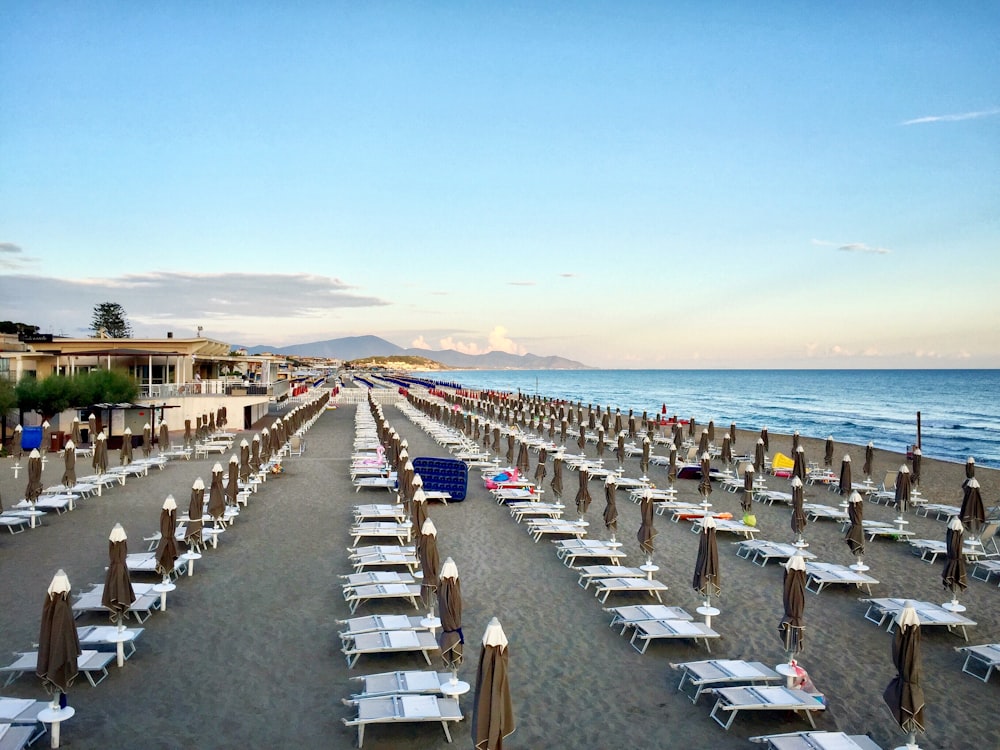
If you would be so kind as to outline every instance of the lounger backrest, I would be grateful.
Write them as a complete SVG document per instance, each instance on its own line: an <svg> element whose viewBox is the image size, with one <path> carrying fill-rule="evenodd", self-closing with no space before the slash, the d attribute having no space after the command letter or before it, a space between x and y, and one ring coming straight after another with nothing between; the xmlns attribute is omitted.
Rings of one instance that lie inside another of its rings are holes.
<svg viewBox="0 0 1000 750"><path fill-rule="evenodd" d="M996 536L999 529L1000 531L1000 522L996 521L988 521L984 526L980 533L979 540L986 556L1000 556L1000 546L998 546Z"/></svg>
<svg viewBox="0 0 1000 750"><path fill-rule="evenodd" d="M698 451L697 446L692 446L694 447L689 448L686 460L689 463L698 463Z"/></svg>
<svg viewBox="0 0 1000 750"><path fill-rule="evenodd" d="M887 471L884 478L881 489L884 491L891 491L895 490L898 473L897 471Z"/></svg>

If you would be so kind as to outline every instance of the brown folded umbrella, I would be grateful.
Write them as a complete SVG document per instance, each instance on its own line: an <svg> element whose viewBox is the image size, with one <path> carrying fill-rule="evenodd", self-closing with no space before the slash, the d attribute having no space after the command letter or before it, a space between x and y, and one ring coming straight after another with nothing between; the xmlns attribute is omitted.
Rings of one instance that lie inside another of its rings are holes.
<svg viewBox="0 0 1000 750"><path fill-rule="evenodd" d="M779 624L778 630L784 649L791 660L794 654L799 653L804 649L804 636L805 582L806 576L805 563L801 555L793 555L785 565L783 581L783 599L784 615Z"/></svg>
<svg viewBox="0 0 1000 750"><path fill-rule="evenodd" d="M677 447L675 443L671 443L669 449L668 482L672 487L677 478Z"/></svg>
<svg viewBox="0 0 1000 750"><path fill-rule="evenodd" d="M174 569L174 564L179 555L175 536L176 520L176 503L173 497L168 495L162 507L159 526L161 535L158 543L156 555L156 572L167 579Z"/></svg>
<svg viewBox="0 0 1000 750"><path fill-rule="evenodd" d="M957 595L968 587L965 560L963 549L964 526L959 518L953 517L949 523L946 534L946 548L947 558L942 574L942 580L944 587L953 593L953 604L957 605Z"/></svg>
<svg viewBox="0 0 1000 750"><path fill-rule="evenodd" d="M848 515L850 523L845 535L845 540L850 548L851 552L859 561L864 554L865 546L865 541L863 525L863 499L858 492L852 491L848 503Z"/></svg>
<svg viewBox="0 0 1000 750"><path fill-rule="evenodd" d="M755 452L753 466L758 475L763 475L765 469L766 459L766 444L764 438L758 438L755 448Z"/></svg>
<svg viewBox="0 0 1000 750"><path fill-rule="evenodd" d="M496 617L490 621L484 634L475 684L475 693L472 714L472 736L476 750L502 750L503 740L515 730L516 725L511 698L508 673L509 665L508 641Z"/></svg>
<svg viewBox="0 0 1000 750"><path fill-rule="evenodd" d="M922 451L918 448L914 448L912 457L911 480L911 484L914 486L919 486L921 476L922 464Z"/></svg>
<svg viewBox="0 0 1000 750"><path fill-rule="evenodd" d="M807 524L807 519L803 508L804 492L803 481L797 476L792 478L791 485L792 504L791 527L792 531L797 535L797 538L800 542Z"/></svg>
<svg viewBox="0 0 1000 750"><path fill-rule="evenodd" d="M581 422L579 425L579 433L577 443L579 450L580 448L581 453L585 451L586 443L586 428Z"/></svg>
<svg viewBox="0 0 1000 750"><path fill-rule="evenodd" d="M651 561L652 554L654 549L654 540L657 532L654 527L653 518L654 511L651 493L645 491L640 501L640 511L641 523L636 535L641 551L647 555L647 564Z"/></svg>
<svg viewBox="0 0 1000 750"><path fill-rule="evenodd" d="M441 567L438 577L437 598L442 630L439 642L441 655L446 667L453 672L453 678L457 679L457 670L463 660L462 603L461 587L456 564L449 556Z"/></svg>
<svg viewBox="0 0 1000 750"><path fill-rule="evenodd" d="M563 459L558 455L553 458L553 477L550 483L550 486L557 499L561 499L563 490L562 467L563 463Z"/></svg>
<svg viewBox="0 0 1000 750"><path fill-rule="evenodd" d="M240 444L240 455L239 478L244 484L248 482L251 473L250 460L250 445L244 437Z"/></svg>
<svg viewBox="0 0 1000 750"><path fill-rule="evenodd" d="M226 503L225 502L223 482L223 476L224 470L220 463L216 463L213 467L209 491L208 514L212 517L216 527L218 528L222 522L224 516Z"/></svg>
<svg viewBox="0 0 1000 750"><path fill-rule="evenodd" d="M150 424L146 423L143 428L142 441L141 449L143 453L144 457L148 458L150 456L152 449L152 429Z"/></svg>
<svg viewBox="0 0 1000 750"><path fill-rule="evenodd" d="M642 445L642 452L640 462L640 469L644 477L649 469L651 446L651 441L648 437L644 437Z"/></svg>
<svg viewBox="0 0 1000 750"><path fill-rule="evenodd" d="M618 513L616 503L616 485L612 476L608 476L605 482L604 487L606 506L603 514L603 518L606 528L611 532L612 540L614 540L617 528Z"/></svg>
<svg viewBox="0 0 1000 750"><path fill-rule="evenodd" d="M730 436L727 432L723 437L723 438L720 456L720 460L723 465L727 466L732 463L732 459L731 440Z"/></svg>
<svg viewBox="0 0 1000 750"><path fill-rule="evenodd" d="M193 441L191 419L185 419L184 426L183 440L183 444L185 448L190 447Z"/></svg>
<svg viewBox="0 0 1000 750"><path fill-rule="evenodd" d="M196 549L200 547L202 539L204 508L204 497L205 487L202 479L198 476L193 483L189 502L188 515L189 520L186 527L185 542L190 549Z"/></svg>
<svg viewBox="0 0 1000 750"><path fill-rule="evenodd" d="M512 430L507 433L507 443L506 460L508 464L513 464L515 453L514 455L515 436Z"/></svg>
<svg viewBox="0 0 1000 750"><path fill-rule="evenodd" d="M239 461L237 456L233 454L228 463L228 471L226 489L226 504L236 506L239 489Z"/></svg>
<svg viewBox="0 0 1000 750"><path fill-rule="evenodd" d="M43 489L42 478L42 464L41 455L37 449L32 449L29 455L28 462L28 477L25 492L25 500L29 503L33 505L41 494Z"/></svg>
<svg viewBox="0 0 1000 750"><path fill-rule="evenodd" d="M605 435L605 431L603 427L597 428L597 435L596 450L598 458L603 458L606 448Z"/></svg>
<svg viewBox="0 0 1000 750"><path fill-rule="evenodd" d="M708 429L704 428L701 433L698 446L698 451L699 455L708 452L709 448L710 441Z"/></svg>
<svg viewBox="0 0 1000 750"><path fill-rule="evenodd" d="M803 445L798 445L794 451L793 466L792 472L793 476L804 482L807 474L807 464Z"/></svg>
<svg viewBox="0 0 1000 750"><path fill-rule="evenodd" d="M102 431L96 436L94 444L93 467L96 474L101 475L107 472L107 441L105 435Z"/></svg>
<svg viewBox="0 0 1000 750"><path fill-rule="evenodd" d="M539 450L538 463L534 475L535 484L540 488L547 474L546 464L547 458L547 452L544 447Z"/></svg>
<svg viewBox="0 0 1000 750"><path fill-rule="evenodd" d="M71 426L71 438L75 445L82 445L82 426L78 417L74 417Z"/></svg>
<svg viewBox="0 0 1000 750"><path fill-rule="evenodd" d="M69 598L71 590L70 582L64 571L59 569L49 585L43 607L39 634L36 673L42 680L43 688L48 694L55 696L68 692L78 674L78 658L81 653L79 639Z"/></svg>
<svg viewBox="0 0 1000 750"><path fill-rule="evenodd" d="M89 442L93 445L98 434L97 425L97 420L95 415L92 413L88 415L88 436Z"/></svg>
<svg viewBox="0 0 1000 750"><path fill-rule="evenodd" d="M426 496L422 488L422 480L419 474L414 477L414 488L412 494L410 505L410 510L412 529L422 529L424 522L428 519Z"/></svg>
<svg viewBox="0 0 1000 750"><path fill-rule="evenodd" d="M883 697L897 723L903 731L909 734L909 745L915 747L915 733L924 731L924 694L921 683L922 674L921 657L921 630L917 613L911 603L907 603L896 618L897 628L893 638L892 651L892 658L897 674L884 690Z"/></svg>
<svg viewBox="0 0 1000 750"><path fill-rule="evenodd" d="M578 473L579 475L579 487L575 499L576 508L581 518L585 516L592 500L589 490L589 473L586 468L580 468Z"/></svg>
<svg viewBox="0 0 1000 750"><path fill-rule="evenodd" d="M964 486L963 499L959 514L959 518L971 534L978 535L985 522L985 509L982 499L978 480L974 477L967 480Z"/></svg>
<svg viewBox="0 0 1000 750"><path fill-rule="evenodd" d="M520 440L518 440L519 446L518 451L516 465L522 475L527 476L530 470L530 456L527 442Z"/></svg>
<svg viewBox="0 0 1000 750"><path fill-rule="evenodd" d="M75 444L72 439L66 443L64 453L64 473L62 477L62 484L67 488L72 488L77 482L75 466L76 461Z"/></svg>
<svg viewBox="0 0 1000 750"><path fill-rule="evenodd" d="M744 512L747 513L751 512L754 490L754 477L755 473L752 465L747 465L744 474L744 480L743 495L741 501L741 506Z"/></svg>
<svg viewBox="0 0 1000 750"><path fill-rule="evenodd" d="M19 424L15 426L13 440L12 453L16 460L20 460L23 455L23 446L22 442L23 434L23 427Z"/></svg>
<svg viewBox="0 0 1000 750"><path fill-rule="evenodd" d="M792 440L791 453L793 454L797 451L800 446L800 434L798 430L793 432Z"/></svg>
<svg viewBox="0 0 1000 750"><path fill-rule="evenodd" d="M161 452L169 450L170 446L169 429L166 421L161 421L159 429L159 448Z"/></svg>
<svg viewBox="0 0 1000 750"><path fill-rule="evenodd" d="M121 466L127 466L133 461L132 434L130 429L126 428L122 437L122 443L119 456Z"/></svg>
<svg viewBox="0 0 1000 750"><path fill-rule="evenodd" d="M824 459L824 466L828 468L832 467L834 456L835 444L832 435L827 437L825 444Z"/></svg>
<svg viewBox="0 0 1000 750"><path fill-rule="evenodd" d="M121 524L115 524L109 536L109 565L106 572L104 588L102 594L102 605L109 610L111 621L121 627L129 609L136 599L131 582L126 560L128 552L127 547L127 537Z"/></svg>
<svg viewBox="0 0 1000 750"><path fill-rule="evenodd" d="M710 516L703 519L692 584L693 589L705 598L708 605L712 596L721 593L721 578L716 533L716 524L714 519Z"/></svg>
<svg viewBox="0 0 1000 750"><path fill-rule="evenodd" d="M625 446L625 435L624 431L617 431L616 457L618 462L621 467L624 463L626 455Z"/></svg>
<svg viewBox="0 0 1000 750"><path fill-rule="evenodd" d="M430 611L429 616L433 617L433 604L439 584L439 571L440 563L436 537L437 531L432 519L426 518L420 526L416 542L416 547L422 576L421 583L421 598Z"/></svg>
<svg viewBox="0 0 1000 750"><path fill-rule="evenodd" d="M763 442L764 450L769 452L769 438L768 429L766 426L761 429L760 438Z"/></svg>
<svg viewBox="0 0 1000 750"><path fill-rule="evenodd" d="M872 474L874 459L874 447L873 442L869 442L865 449L865 458L863 466L863 472L866 477L870 478Z"/></svg>
<svg viewBox="0 0 1000 750"><path fill-rule="evenodd" d="M701 472L701 476L698 487L699 494L703 497L703 502L708 503L708 498L712 493L710 459L707 451L701 454L700 464Z"/></svg>
<svg viewBox="0 0 1000 750"><path fill-rule="evenodd" d="M900 468L897 474L894 496L894 501L901 515L909 508L912 488L911 488L909 468L904 464Z"/></svg>
<svg viewBox="0 0 1000 750"><path fill-rule="evenodd" d="M853 491L851 459L849 454L846 454L842 460L839 482L839 494L844 497Z"/></svg>
<svg viewBox="0 0 1000 750"><path fill-rule="evenodd" d="M254 434L251 442L250 465L252 472L257 474L261 469L260 446L260 434Z"/></svg>

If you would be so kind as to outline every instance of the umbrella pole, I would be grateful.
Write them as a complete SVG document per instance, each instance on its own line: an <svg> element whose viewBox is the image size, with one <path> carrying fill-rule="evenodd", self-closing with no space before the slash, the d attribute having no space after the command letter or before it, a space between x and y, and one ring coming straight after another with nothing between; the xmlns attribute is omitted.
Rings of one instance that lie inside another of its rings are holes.
<svg viewBox="0 0 1000 750"><path fill-rule="evenodd" d="M919 750L919 747L916 743L916 732L912 730L909 734L907 741L907 744L895 749L897 750Z"/></svg>
<svg viewBox="0 0 1000 750"><path fill-rule="evenodd" d="M706 590L704 604L697 608L696 612L704 616L705 625L711 629L712 617L720 614L722 612L717 608L712 606L711 601L711 594L709 590Z"/></svg>

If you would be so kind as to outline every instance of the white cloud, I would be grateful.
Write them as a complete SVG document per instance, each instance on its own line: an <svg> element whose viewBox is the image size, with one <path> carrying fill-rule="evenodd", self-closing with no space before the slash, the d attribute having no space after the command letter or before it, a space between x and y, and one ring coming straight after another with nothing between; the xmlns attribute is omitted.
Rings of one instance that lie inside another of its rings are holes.
<svg viewBox="0 0 1000 750"><path fill-rule="evenodd" d="M36 259L23 255L23 247L11 242L0 242L0 270L15 271L22 270L32 263L36 262Z"/></svg>
<svg viewBox="0 0 1000 750"><path fill-rule="evenodd" d="M452 337L448 336L443 338L439 342L440 348L444 350L452 350L466 354L475 355L485 353L478 345L472 342L463 342L456 340Z"/></svg>
<svg viewBox="0 0 1000 750"><path fill-rule="evenodd" d="M430 344L425 340L423 335L420 335L410 343L411 348L414 348L430 350L431 348Z"/></svg>
<svg viewBox="0 0 1000 750"><path fill-rule="evenodd" d="M497 325L487 334L485 344L474 341L462 341L450 335L442 338L438 341L440 349L450 349L461 353L473 355L483 354L493 351L522 355L527 353L526 347L517 343L507 336L507 328ZM420 340L424 340L421 335Z"/></svg>
<svg viewBox="0 0 1000 750"><path fill-rule="evenodd" d="M888 254L892 252L890 249L870 246L865 243L857 242L846 243L834 242L816 239L812 239L811 244L824 247L833 247L840 251L851 252L857 252L875 254Z"/></svg>
<svg viewBox="0 0 1000 750"><path fill-rule="evenodd" d="M920 117L902 122L901 125L906 126L910 125L943 122L956 122L993 116L1000 114L1000 107L996 107L988 110L974 111L962 113Z"/></svg>
<svg viewBox="0 0 1000 750"><path fill-rule="evenodd" d="M563 278L576 278L580 276L580 274L573 272L565 272L557 274Z"/></svg>
<svg viewBox="0 0 1000 750"><path fill-rule="evenodd" d="M507 285L520 286L535 286L537 282L533 281L509 281Z"/></svg>
<svg viewBox="0 0 1000 750"><path fill-rule="evenodd" d="M502 326L496 326L488 336L488 341L490 350L522 355L528 352L524 347L517 344L511 339L507 337L507 329Z"/></svg>

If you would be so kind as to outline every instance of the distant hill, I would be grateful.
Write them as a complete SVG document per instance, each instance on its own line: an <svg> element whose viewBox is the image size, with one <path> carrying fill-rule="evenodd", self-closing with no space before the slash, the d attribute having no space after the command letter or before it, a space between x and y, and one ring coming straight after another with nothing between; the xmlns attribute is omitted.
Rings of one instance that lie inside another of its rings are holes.
<svg viewBox="0 0 1000 750"><path fill-rule="evenodd" d="M255 346L246 348L250 354L269 352L277 354L333 358L347 361L371 357L397 356L404 355L425 357L457 369L592 369L580 362L556 356L540 356L532 354L518 355L495 351L479 355L471 355L451 350L434 350L400 347L377 336L368 335L333 339L281 347Z"/></svg>

